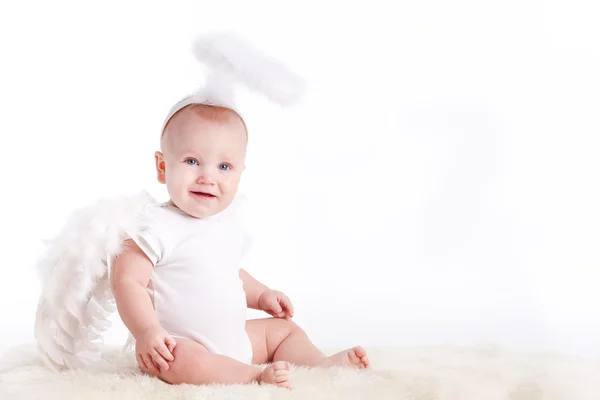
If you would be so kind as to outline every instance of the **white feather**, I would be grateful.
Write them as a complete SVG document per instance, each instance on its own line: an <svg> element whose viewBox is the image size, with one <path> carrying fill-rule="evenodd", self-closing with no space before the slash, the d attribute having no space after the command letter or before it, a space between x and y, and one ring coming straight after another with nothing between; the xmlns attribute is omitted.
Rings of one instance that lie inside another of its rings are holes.
<svg viewBox="0 0 600 400"><path fill-rule="evenodd" d="M104 199L93 205L74 211L57 237L49 241L47 251L39 260L37 265L42 281L42 290L37 309L34 332L38 347L46 365L56 371L66 369L84 367L99 359L99 352L103 334L110 325L109 317L116 309L114 298L110 289L110 262L120 252L123 239L127 230L136 228L138 217L144 206L154 201L147 192L130 196L125 196L115 199Z"/></svg>
<svg viewBox="0 0 600 400"><path fill-rule="evenodd" d="M284 105L291 105L300 98L304 90L304 82L301 77L287 68L278 60L267 55L234 34L227 32L215 32L198 37L193 44L193 52L195 57L209 68L214 75L207 80L209 85L205 90L212 95L221 96L220 87L226 94L230 89L226 85L233 79L239 80L250 88L268 97L271 101Z"/></svg>

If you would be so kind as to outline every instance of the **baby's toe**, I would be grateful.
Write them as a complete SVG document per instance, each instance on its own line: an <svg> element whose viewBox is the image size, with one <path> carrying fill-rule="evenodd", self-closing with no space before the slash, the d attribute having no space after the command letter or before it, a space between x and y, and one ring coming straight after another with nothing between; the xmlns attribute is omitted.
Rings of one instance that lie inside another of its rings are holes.
<svg viewBox="0 0 600 400"><path fill-rule="evenodd" d="M361 358L362 364L363 364L365 368L369 368L370 366L370 360L366 356Z"/></svg>
<svg viewBox="0 0 600 400"><path fill-rule="evenodd" d="M281 375L275 377L275 383L277 386L289 389L291 389L291 383L288 375Z"/></svg>
<svg viewBox="0 0 600 400"><path fill-rule="evenodd" d="M352 349L349 353L350 362L359 368L368 368L369 364L370 364L364 348L359 346Z"/></svg>
<svg viewBox="0 0 600 400"><path fill-rule="evenodd" d="M367 355L366 351L363 347L359 346L358 346L353 349L357 357L362 358L366 356Z"/></svg>
<svg viewBox="0 0 600 400"><path fill-rule="evenodd" d="M278 371L288 371L291 367L290 363L285 361L277 361L272 364L273 369L277 372Z"/></svg>
<svg viewBox="0 0 600 400"><path fill-rule="evenodd" d="M349 360L352 365L357 365L361 363L360 358L356 355L355 351L351 351L353 350L349 351L348 352L348 356Z"/></svg>

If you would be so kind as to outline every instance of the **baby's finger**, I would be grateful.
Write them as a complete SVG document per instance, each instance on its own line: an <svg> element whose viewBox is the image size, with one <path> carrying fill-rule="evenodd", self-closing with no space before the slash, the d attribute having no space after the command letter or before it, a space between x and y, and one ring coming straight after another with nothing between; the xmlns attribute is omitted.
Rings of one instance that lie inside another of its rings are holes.
<svg viewBox="0 0 600 400"><path fill-rule="evenodd" d="M274 315L279 315L283 311L282 307L279 302L280 301L275 300L271 302L271 303L269 306Z"/></svg>
<svg viewBox="0 0 600 400"><path fill-rule="evenodd" d="M284 312L281 308L279 311L272 310L268 311L269 314L275 318L281 318L285 317L285 310Z"/></svg>
<svg viewBox="0 0 600 400"><path fill-rule="evenodd" d="M284 318L286 314L282 311L278 313L271 311L267 311L268 314L275 318Z"/></svg>
<svg viewBox="0 0 600 400"><path fill-rule="evenodd" d="M164 343L160 343L156 348L161 357L168 361L172 361L175 359L174 358L170 351Z"/></svg>
<svg viewBox="0 0 600 400"><path fill-rule="evenodd" d="M174 349L176 346L176 342L174 338L170 336L168 336L165 341L170 352L172 353Z"/></svg>
<svg viewBox="0 0 600 400"><path fill-rule="evenodd" d="M151 373L155 375L159 375L160 373L159 369L157 367L153 361L151 355L146 353L142 355L143 360L146 364L147 368Z"/></svg>
<svg viewBox="0 0 600 400"><path fill-rule="evenodd" d="M143 359L140 354L137 354L136 357L139 367L143 370L147 370L148 368L145 363Z"/></svg>
<svg viewBox="0 0 600 400"><path fill-rule="evenodd" d="M287 296L284 296L282 300L283 307L286 311L287 309L287 314L291 317L292 317L294 313L294 309L293 305L290 300Z"/></svg>
<svg viewBox="0 0 600 400"><path fill-rule="evenodd" d="M153 361L156 363L161 371L165 371L169 369L169 367L167 363L163 357L154 349L151 352Z"/></svg>

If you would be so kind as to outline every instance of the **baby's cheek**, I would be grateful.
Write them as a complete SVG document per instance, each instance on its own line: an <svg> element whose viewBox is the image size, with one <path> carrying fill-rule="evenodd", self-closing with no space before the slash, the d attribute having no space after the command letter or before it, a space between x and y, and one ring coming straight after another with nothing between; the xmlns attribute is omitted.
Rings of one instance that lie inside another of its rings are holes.
<svg viewBox="0 0 600 400"><path fill-rule="evenodd" d="M236 192L237 192L238 186L237 182L231 182L230 184L226 185L223 186L221 190L222 198L227 200L228 203L232 201L235 196Z"/></svg>
<svg viewBox="0 0 600 400"><path fill-rule="evenodd" d="M222 181L222 192L226 192L234 194L232 196L237 192L241 176L238 174L232 174Z"/></svg>
<svg viewBox="0 0 600 400"><path fill-rule="evenodd" d="M190 171L183 168L174 168L169 171L168 169L166 177L168 185L177 190L183 190L187 191L187 189L190 185L194 183L195 177Z"/></svg>

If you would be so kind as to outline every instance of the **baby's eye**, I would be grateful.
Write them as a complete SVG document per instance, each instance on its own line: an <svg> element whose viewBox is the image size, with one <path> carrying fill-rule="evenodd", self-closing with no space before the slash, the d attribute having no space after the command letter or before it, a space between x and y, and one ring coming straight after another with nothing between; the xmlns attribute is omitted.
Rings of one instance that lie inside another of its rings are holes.
<svg viewBox="0 0 600 400"><path fill-rule="evenodd" d="M232 168L231 167L229 164L223 163L219 165L219 169L223 171L227 171Z"/></svg>
<svg viewBox="0 0 600 400"><path fill-rule="evenodd" d="M186 159L185 162L189 165L198 165L197 160L193 159Z"/></svg>

